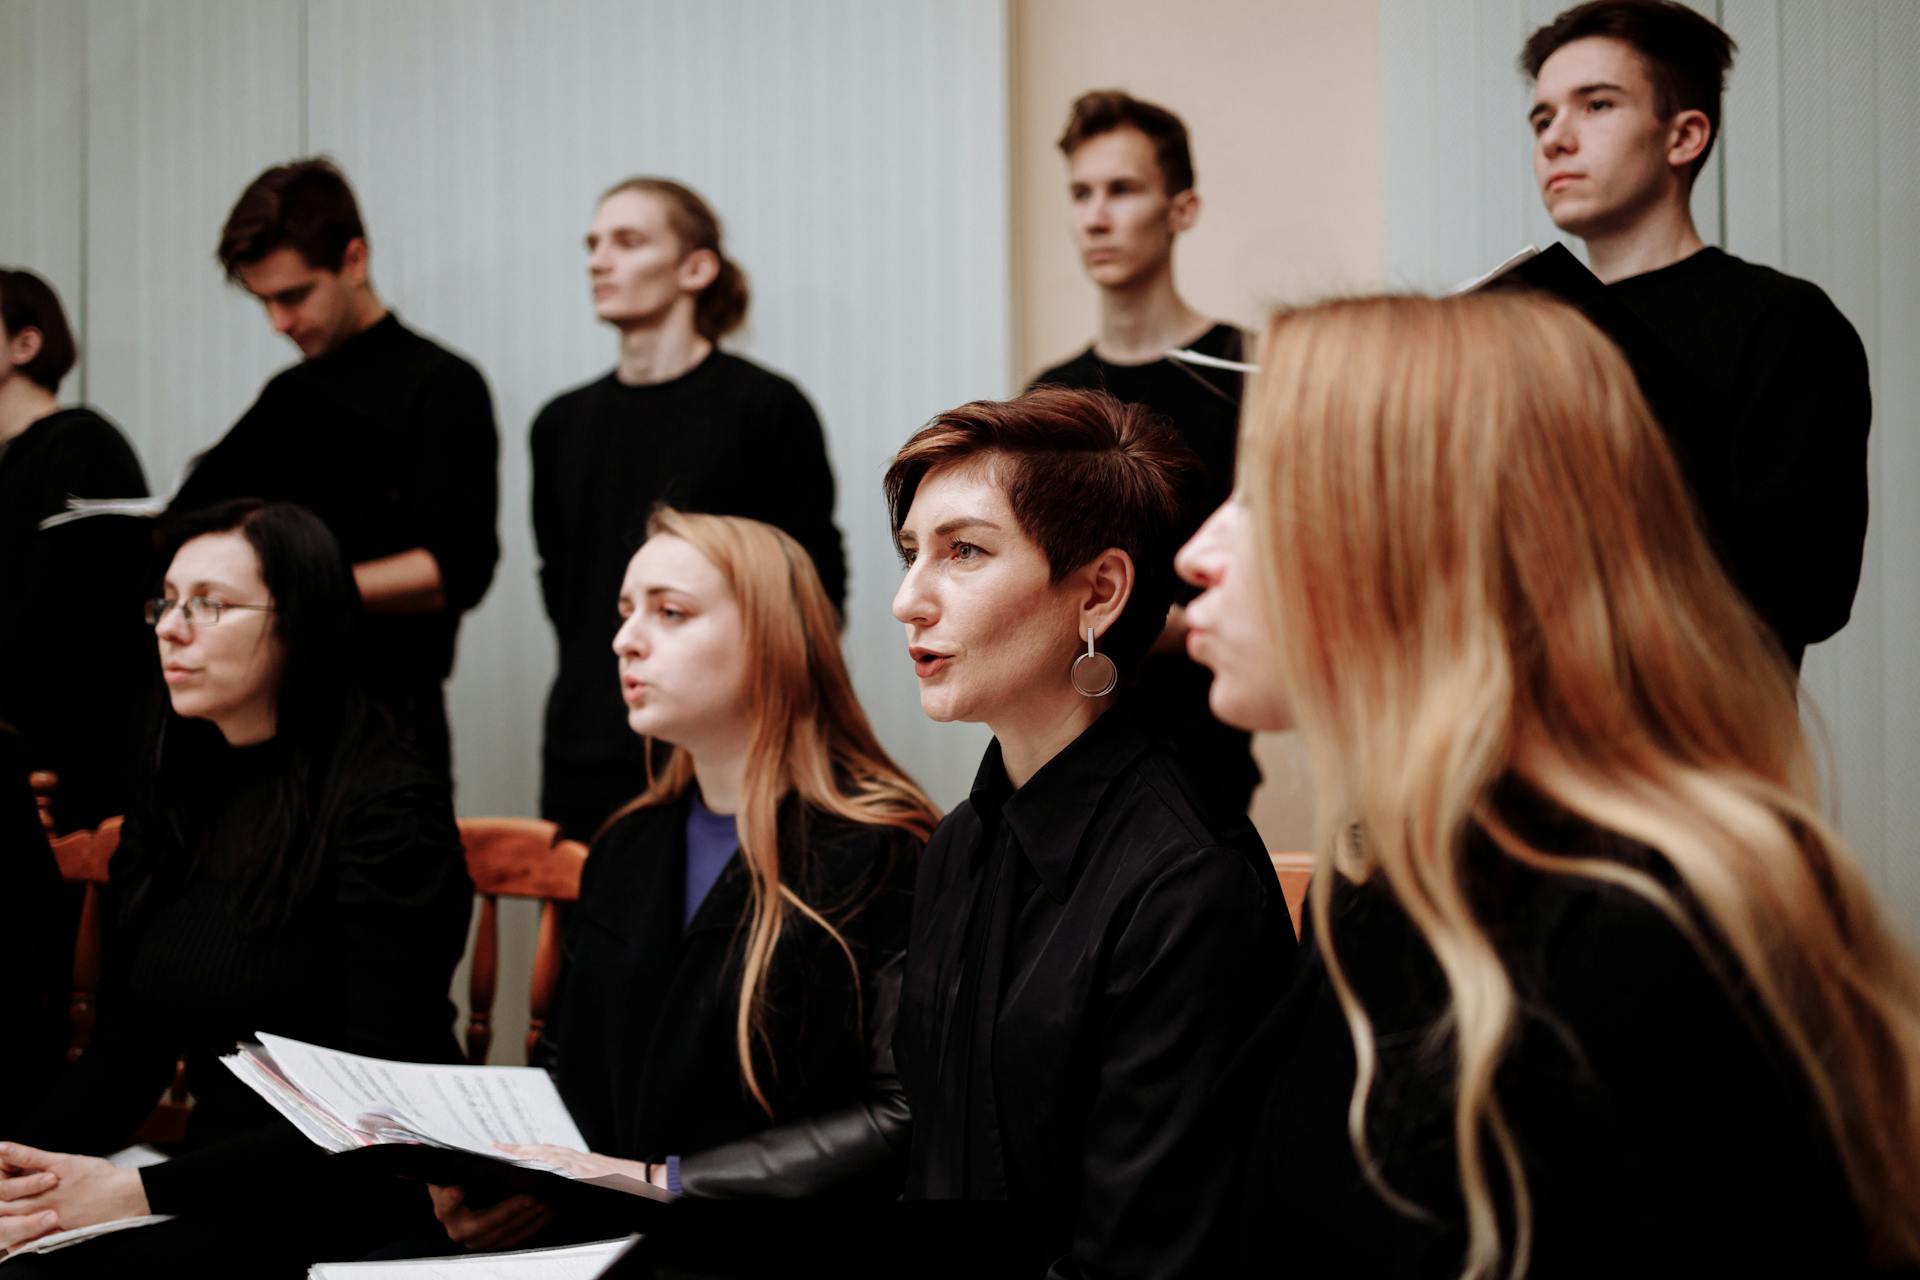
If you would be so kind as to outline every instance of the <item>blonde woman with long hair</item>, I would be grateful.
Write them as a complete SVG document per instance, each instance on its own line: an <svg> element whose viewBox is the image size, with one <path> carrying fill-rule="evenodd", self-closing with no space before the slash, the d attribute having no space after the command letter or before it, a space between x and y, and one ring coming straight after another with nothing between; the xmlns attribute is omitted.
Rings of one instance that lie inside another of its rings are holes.
<svg viewBox="0 0 1920 1280"><path fill-rule="evenodd" d="M835 614L809 557L789 535L756 520L658 510L622 584L614 649L632 730L673 750L643 793L606 823L593 843L571 924L549 1067L594 1153L539 1147L515 1149L589 1176L620 1172L695 1197L897 1196L905 1158L905 1108L888 1052L918 854L939 815L879 745L855 696L839 650ZM509 1248L548 1227L549 1211L522 1196L476 1209L455 1189L438 1189L435 1199L451 1238L472 1248Z"/></svg>
<svg viewBox="0 0 1920 1280"><path fill-rule="evenodd" d="M1312 751L1319 847L1299 979L1251 1054L1265 1080L1244 1198L1243 1258L1247 1271L1400 1276L1859 1275L1920 1260L1920 976L1842 841L1822 816L1784 656L1728 583L1698 528L1673 460L1620 354L1573 311L1538 297L1347 300L1273 318L1243 425L1238 491L1181 554L1181 572L1206 590L1190 609L1193 653L1217 672L1211 702L1224 719L1258 730L1297 726Z"/></svg>

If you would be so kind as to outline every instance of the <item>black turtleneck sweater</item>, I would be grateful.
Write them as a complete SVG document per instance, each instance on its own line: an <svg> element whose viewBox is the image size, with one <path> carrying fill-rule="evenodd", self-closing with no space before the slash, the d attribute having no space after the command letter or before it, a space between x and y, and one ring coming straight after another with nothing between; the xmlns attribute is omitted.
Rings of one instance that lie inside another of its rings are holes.
<svg viewBox="0 0 1920 1280"><path fill-rule="evenodd" d="M459 615L478 604L491 580L499 552L496 534L498 440L488 388L474 365L408 328L391 313L332 352L294 365L275 376L229 433L200 459L173 503L174 512L188 511L238 496L294 502L316 513L339 540L349 561L356 564L423 547L435 557L443 582L447 606L437 613L370 613L366 625L370 677L380 691L440 684L451 672Z"/></svg>
<svg viewBox="0 0 1920 1280"><path fill-rule="evenodd" d="M1615 282L1607 290L1669 347L1695 376L1707 403L1695 422L1668 424L1711 539L1730 576L1772 631L1796 668L1806 647L1836 633L1846 623L1859 581L1868 516L1867 444L1872 408L1866 353L1854 328L1817 285L1707 247L1672 265Z"/></svg>
<svg viewBox="0 0 1920 1280"><path fill-rule="evenodd" d="M790 380L718 348L690 371L667 382L641 386L622 385L612 373L560 396L543 408L532 426L533 516L543 598L559 644L558 669L546 707L542 812L582 838L590 837L604 816L644 787L643 743L628 728L610 644L619 624L617 600L625 570L657 503L695 512L751 517L783 529L808 552L835 607L843 605L846 579L841 535L833 520L835 489L820 421L803 393Z"/></svg>
<svg viewBox="0 0 1920 1280"><path fill-rule="evenodd" d="M189 843L197 870L185 877L148 864L153 819L132 815L114 857L99 1018L92 1043L12 1137L46 1149L100 1154L126 1144L183 1057L195 1105L188 1123L187 1154L142 1173L156 1214L228 1210L262 1179L263 1162L308 1161L318 1152L216 1060L261 1029L379 1058L458 1062L448 989L465 941L473 897L447 787L396 746L376 749L353 768L316 886L283 925L253 930L241 923L241 873L259 849L254 834L291 762L281 745L218 749L202 775L192 812L209 815ZM148 891L129 911L130 879L144 866Z"/></svg>
<svg viewBox="0 0 1920 1280"><path fill-rule="evenodd" d="M150 530L146 521L122 516L97 516L41 531L40 520L65 510L68 498L144 497L148 489L139 463L120 429L90 408L71 408L41 418L0 449L0 602L16 624L0 628L0 718L22 732L29 767L59 773L52 812L61 831L91 826L124 810L128 797L128 774L154 674L154 643L140 616L141 601L149 590Z"/></svg>

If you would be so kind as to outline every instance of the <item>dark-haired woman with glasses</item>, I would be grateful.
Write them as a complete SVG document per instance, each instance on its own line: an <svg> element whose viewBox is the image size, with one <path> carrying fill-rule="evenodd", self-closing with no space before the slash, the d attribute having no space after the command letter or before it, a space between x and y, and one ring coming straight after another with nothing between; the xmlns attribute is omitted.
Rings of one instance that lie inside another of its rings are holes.
<svg viewBox="0 0 1920 1280"><path fill-rule="evenodd" d="M237 500L189 517L176 531L162 595L147 605L170 707L157 717L145 774L112 864L99 1022L92 1043L0 1150L0 1247L129 1215L171 1214L177 1221L110 1236L30 1261L54 1275L219 1249L244 1251L251 1274L297 1274L321 1256L353 1256L428 1210L424 1192L392 1182L350 1183L216 1060L260 1029L386 1059L457 1061L447 990L465 939L472 897L447 786L402 749L362 691L354 584L336 541L316 517L297 507ZM181 1155L164 1164L129 1172L92 1156L127 1144L182 1058L194 1102ZM351 1204L351 1213L325 1213L328 1203Z"/></svg>

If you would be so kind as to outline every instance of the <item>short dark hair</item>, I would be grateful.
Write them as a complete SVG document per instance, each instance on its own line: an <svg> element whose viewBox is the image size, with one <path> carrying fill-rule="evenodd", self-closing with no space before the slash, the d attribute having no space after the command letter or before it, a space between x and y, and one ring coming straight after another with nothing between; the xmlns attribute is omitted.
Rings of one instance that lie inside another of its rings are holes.
<svg viewBox="0 0 1920 1280"><path fill-rule="evenodd" d="M37 329L41 336L41 350L20 371L32 381L51 393L57 393L60 383L76 362L78 353L74 337L57 294L40 276L22 268L0 268L0 321L9 335L16 334L27 328Z"/></svg>
<svg viewBox="0 0 1920 1280"><path fill-rule="evenodd" d="M1195 176L1186 126L1178 116L1160 105L1139 100L1120 90L1094 90L1081 95L1072 105L1068 122L1058 142L1059 150L1069 158L1080 146L1095 137L1126 127L1135 128L1151 140L1169 197L1195 187Z"/></svg>
<svg viewBox="0 0 1920 1280"><path fill-rule="evenodd" d="M230 280L239 280L239 268L257 263L279 248L293 247L313 269L339 271L350 241L367 238L354 193L336 164L324 157L310 157L271 167L254 179L238 198L223 227L216 255Z"/></svg>
<svg viewBox="0 0 1920 1280"><path fill-rule="evenodd" d="M1189 527L1202 469L1199 459L1164 422L1143 406L1123 403L1105 393L1047 385L1007 402L975 401L938 415L900 448L883 478L893 531L898 535L921 481L935 469L979 459L992 459L1018 527L1043 550L1055 583L1111 547L1127 552L1136 577L1123 614L1109 628L1102 647L1123 671L1132 672L1163 628L1178 586L1172 564L1183 530Z"/></svg>
<svg viewBox="0 0 1920 1280"><path fill-rule="evenodd" d="M1520 57L1520 66L1530 80L1536 80L1544 63L1562 46L1583 38L1604 37L1619 40L1634 49L1646 63L1655 93L1655 109L1663 119L1683 110L1698 110L1706 114L1711 130L1707 147L1689 168L1689 184L1697 176L1718 139L1725 80L1738 48L1733 39L1714 22L1675 0L1591 0L1563 12L1528 37Z"/></svg>

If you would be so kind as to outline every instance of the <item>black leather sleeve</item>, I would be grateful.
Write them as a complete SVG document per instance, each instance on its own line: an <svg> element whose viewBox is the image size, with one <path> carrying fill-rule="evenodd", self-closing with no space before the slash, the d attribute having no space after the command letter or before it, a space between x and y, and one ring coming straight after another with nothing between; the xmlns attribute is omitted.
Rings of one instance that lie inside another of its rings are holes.
<svg viewBox="0 0 1920 1280"><path fill-rule="evenodd" d="M891 1045L899 1004L904 954L899 954L875 972L868 1020L869 1074L864 1096L844 1107L774 1127L680 1159L680 1184L684 1195L703 1198L784 1198L819 1197L892 1199L898 1196L903 1180L911 1120L905 1093L895 1067Z"/></svg>

